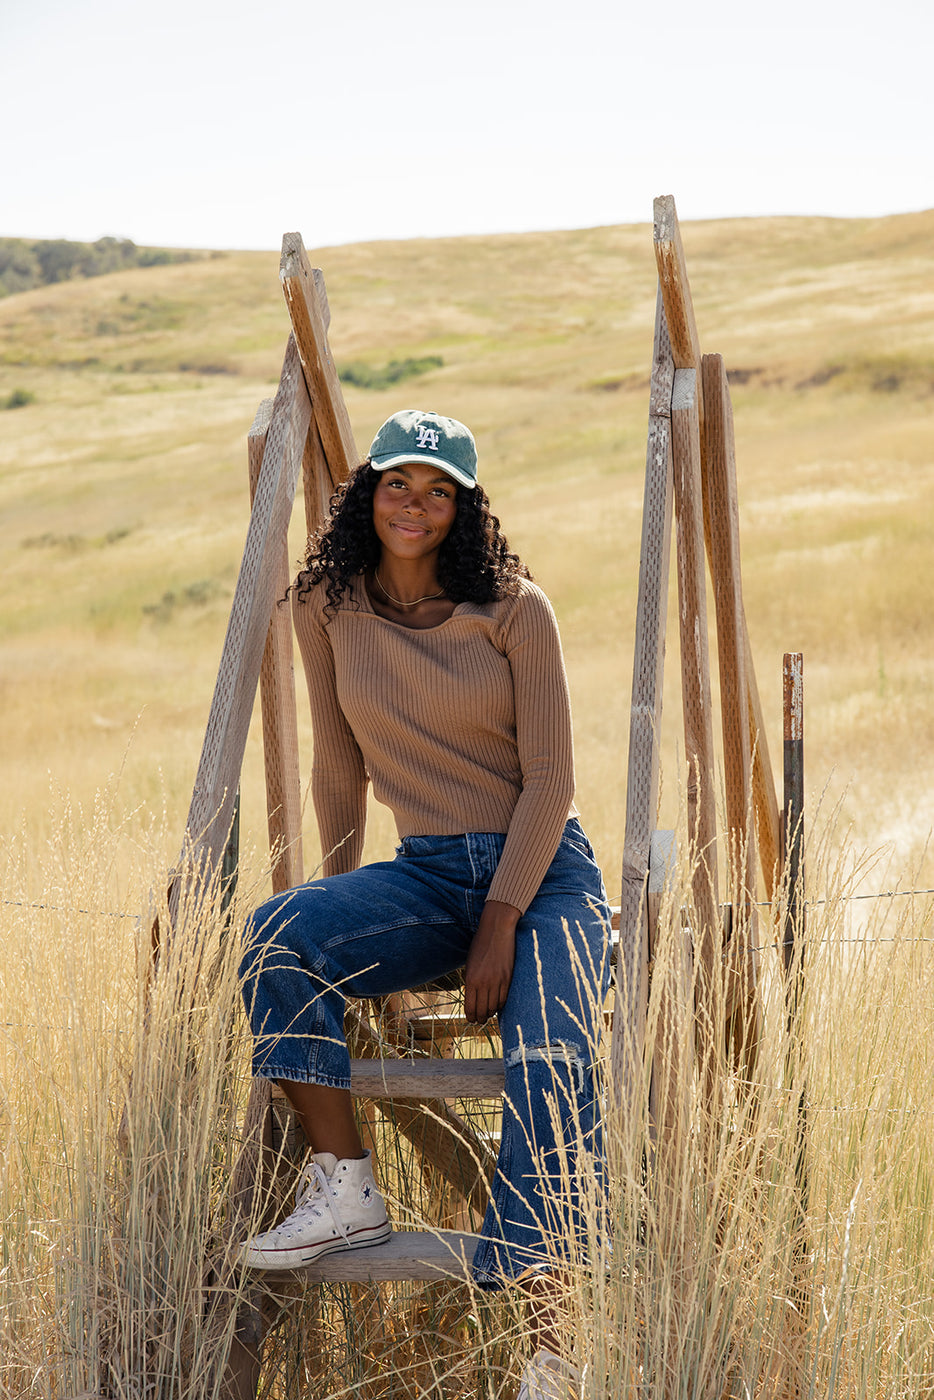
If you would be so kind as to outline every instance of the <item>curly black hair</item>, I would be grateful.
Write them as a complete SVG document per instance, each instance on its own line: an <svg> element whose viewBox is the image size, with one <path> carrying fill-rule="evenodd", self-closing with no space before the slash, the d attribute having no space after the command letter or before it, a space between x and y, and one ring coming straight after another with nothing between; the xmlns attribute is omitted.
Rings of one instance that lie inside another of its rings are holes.
<svg viewBox="0 0 934 1400"><path fill-rule="evenodd" d="M516 592L519 578L531 579L532 575L518 556L510 550L497 517L491 512L488 497L480 486L468 490L457 485L455 520L438 553L438 577L448 597L455 602L491 603ZM305 561L294 586L299 597L326 579L327 611L337 609L352 578L378 566L381 547L373 522L373 497L380 475L367 460L361 463L331 497L329 519L309 540Z"/></svg>

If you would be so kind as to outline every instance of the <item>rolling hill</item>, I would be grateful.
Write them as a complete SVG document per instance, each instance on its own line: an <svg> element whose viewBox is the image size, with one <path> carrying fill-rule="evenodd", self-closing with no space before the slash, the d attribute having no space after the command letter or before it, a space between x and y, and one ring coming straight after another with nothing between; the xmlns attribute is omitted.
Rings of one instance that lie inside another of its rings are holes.
<svg viewBox="0 0 934 1400"><path fill-rule="evenodd" d="M47 828L51 786L88 808L97 789L120 787L115 808L165 813L166 859L174 857L195 770L247 520L245 437L258 402L275 390L288 327L273 254L232 253L174 265L155 265L23 291L0 300L0 426L0 671L4 771L0 833ZM724 354L734 392L747 613L774 761L780 764L781 655L788 649L805 653L807 781L813 807L837 805L863 844L894 843L902 864L922 861L934 774L934 586L930 564L934 496L934 212L878 220L766 219L685 224L683 234L703 349ZM482 475L511 539L553 599L563 628L577 732L580 806L612 885L619 863L655 278L650 224L568 232L356 245L313 252L328 281L333 353L349 373L345 392L360 452L389 411L412 404L455 414L478 435ZM679 782L676 626L670 628L661 823L673 824ZM244 774L244 830L260 846L264 825L259 727L253 726ZM382 813L374 818L371 850L384 849L390 829ZM296 514L292 555L304 546ZM310 820L305 866L315 864Z"/></svg>

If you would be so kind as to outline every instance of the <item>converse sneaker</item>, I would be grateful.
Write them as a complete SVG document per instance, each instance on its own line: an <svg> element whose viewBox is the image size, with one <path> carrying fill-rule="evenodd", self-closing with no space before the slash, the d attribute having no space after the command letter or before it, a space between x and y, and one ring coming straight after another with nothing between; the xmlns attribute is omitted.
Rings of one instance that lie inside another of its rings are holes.
<svg viewBox="0 0 934 1400"><path fill-rule="evenodd" d="M540 1349L525 1366L516 1400L577 1400L580 1394L581 1374L574 1365L546 1349Z"/></svg>
<svg viewBox="0 0 934 1400"><path fill-rule="evenodd" d="M374 1182L370 1151L363 1158L338 1160L331 1153L318 1153L303 1171L299 1180L296 1209L279 1225L246 1241L240 1261L248 1267L271 1270L297 1268L331 1252L380 1244L389 1239L391 1232L383 1199Z"/></svg>

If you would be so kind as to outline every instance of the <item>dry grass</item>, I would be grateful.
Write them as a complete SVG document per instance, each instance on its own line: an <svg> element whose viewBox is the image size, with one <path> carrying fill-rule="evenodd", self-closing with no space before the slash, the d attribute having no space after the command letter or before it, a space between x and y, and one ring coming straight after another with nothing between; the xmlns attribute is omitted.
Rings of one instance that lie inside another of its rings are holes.
<svg viewBox="0 0 934 1400"><path fill-rule="evenodd" d="M0 1395L50 1398L216 1395L228 1307L205 1308L203 1262L223 1258L247 1068L229 938L213 895L183 922L147 1006L142 989L151 902L178 850L246 523L245 430L277 379L287 324L270 255L233 254L219 260L47 288L0 302L0 401L22 386L36 402L1 414L0 685L4 714L2 929L0 936ZM684 235L704 349L721 351L734 375L746 605L774 759L779 760L781 652L804 651L809 830L819 806L836 812L809 856L809 936L803 1050L789 1061L774 941L780 910L759 926L766 1033L754 1099L729 1074L712 1131L694 1083L675 1133L678 1192L666 1196L640 1170L645 1113L610 1124L616 1186L590 1263L570 1278L568 1327L594 1395L929 1397L934 1381L932 1314L930 904L922 897L855 900L871 890L930 886L932 585L934 282L931 214L876 221L764 220L686 226ZM323 250L337 361L442 354L444 366L402 390L476 426L490 491L510 534L555 602L564 636L576 721L580 806L612 888L619 865L654 279L649 227ZM269 1346L263 1386L270 1398L342 1393L369 1378L369 1395L506 1395L524 1351L519 1311L443 1288L312 1296ZM265 888L260 738L253 730L245 759L242 912ZM668 664L661 825L679 824L679 704L675 659ZM437 1183L400 1158L390 1172L422 1216L440 1221L453 1207ZM807 1093L809 1194L804 1247L796 1230L794 1128L801 1089ZM361 445L400 395L351 390L347 400ZM652 1009L649 1052L662 1073L671 1048ZM391 821L374 812L367 853L385 854ZM887 842L896 852L887 866L852 854ZM684 869L668 911L691 906ZM669 979L664 956L656 964L654 997ZM380 1124L387 1171L393 1135Z"/></svg>
<svg viewBox="0 0 934 1400"><path fill-rule="evenodd" d="M605 1196L569 1154L564 1170L580 1177L587 1217L585 1254L571 1245L565 1335L576 1360L589 1366L586 1397L907 1397L930 1395L934 1349L934 1183L930 1123L934 1089L930 902L917 898L853 900L867 869L830 827L808 852L810 897L800 1040L789 1041L776 940L783 910L763 911L758 933L764 1031L753 1083L741 1082L723 1060L713 1111L695 1074L685 1080L646 1175L647 1075L632 1112L607 1116L611 1184ZM216 1397L234 1308L249 1281L222 1266L229 1243L250 1226L233 1224L230 1191L249 1063L235 977L238 924L257 894L245 879L229 925L212 894L183 911L148 996L144 996L152 843L135 835L139 815L119 821L110 797L87 815L61 808L45 850L17 840L7 851L3 885L23 901L4 905L0 950L3 1157L0 1175L0 1394L9 1397ZM455 1285L310 1290L292 1302L267 1345L261 1393L271 1399L319 1396L509 1396L527 1347L519 1301L485 1299ZM648 1061L662 1084L670 1077L674 1048L690 1058L689 1017L662 1010L678 979L674 934L691 902L691 872L683 860L662 911L648 1019ZM379 1119L375 1121L382 1173L400 1220L449 1223L453 1200ZM806 1203L802 1228L795 1128L801 1096L807 1105ZM716 1022L722 984L705 996Z"/></svg>

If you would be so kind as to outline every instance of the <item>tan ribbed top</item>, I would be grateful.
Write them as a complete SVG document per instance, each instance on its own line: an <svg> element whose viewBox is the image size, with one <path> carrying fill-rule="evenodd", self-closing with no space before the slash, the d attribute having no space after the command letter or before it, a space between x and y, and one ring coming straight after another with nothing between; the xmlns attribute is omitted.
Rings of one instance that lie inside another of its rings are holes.
<svg viewBox="0 0 934 1400"><path fill-rule="evenodd" d="M314 738L312 790L327 876L356 868L362 856L368 777L378 800L393 810L399 835L442 835L478 831L506 833L508 839L487 896L526 911L555 853L567 816L575 814L571 722L567 683L554 614L545 595L535 584L521 579L517 595L489 604L460 603L446 621L430 629L410 629L377 615L370 603L362 575L357 577L336 613L328 617L324 583L304 595L293 593L293 614L310 696Z"/></svg>

